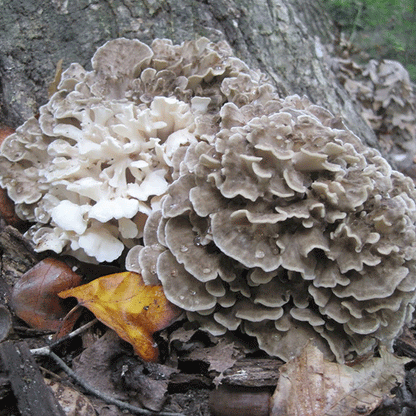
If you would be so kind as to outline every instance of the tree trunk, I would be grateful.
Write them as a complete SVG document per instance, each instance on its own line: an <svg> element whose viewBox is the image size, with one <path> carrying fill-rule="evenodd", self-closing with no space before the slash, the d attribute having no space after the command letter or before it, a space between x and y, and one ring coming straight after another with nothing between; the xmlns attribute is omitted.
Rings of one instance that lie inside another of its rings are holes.
<svg viewBox="0 0 416 416"><path fill-rule="evenodd" d="M374 133L358 114L344 89L337 84L334 74L327 63L327 52L323 44L331 43L336 31L319 0L141 0L137 1L129 0L53 0L49 2L39 2L35 0L3 0L0 18L0 70L1 81L0 100L0 123L15 127L37 112L38 107L47 101L47 87L53 79L57 62L63 58L63 68L76 61L89 69L92 55L105 41L119 37L136 38L149 44L154 38L171 38L175 44L204 35L214 41L226 39L233 48L236 55L253 68L258 68L268 74L282 96L293 94L306 95L314 102L343 117L349 127L369 145L377 146Z"/></svg>

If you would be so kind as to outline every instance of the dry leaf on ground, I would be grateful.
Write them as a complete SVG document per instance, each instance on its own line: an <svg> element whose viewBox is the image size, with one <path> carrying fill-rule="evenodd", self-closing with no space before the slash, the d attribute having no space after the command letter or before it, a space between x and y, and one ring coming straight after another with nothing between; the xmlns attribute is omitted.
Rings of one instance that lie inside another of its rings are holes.
<svg viewBox="0 0 416 416"><path fill-rule="evenodd" d="M96 414L93 406L86 396L85 396L76 390L57 381L49 379L45 379L45 383L52 389L56 398L67 416L92 416Z"/></svg>
<svg viewBox="0 0 416 416"><path fill-rule="evenodd" d="M11 299L12 306L17 316L34 328L44 330L56 331L60 329L63 319L71 308L66 302L59 298L58 293L66 289L79 285L81 281L81 277L77 274L64 262L51 258L46 258L27 271L14 286Z"/></svg>
<svg viewBox="0 0 416 416"><path fill-rule="evenodd" d="M15 129L3 124L0 124L0 144L2 143L4 139L15 132Z"/></svg>
<svg viewBox="0 0 416 416"><path fill-rule="evenodd" d="M190 353L187 358L191 359L200 360L208 363L209 367L208 371L214 371L220 373L212 380L217 387L224 376L224 372L233 366L236 362L243 354L233 342L229 342L221 339L216 346L201 349L197 349Z"/></svg>
<svg viewBox="0 0 416 416"><path fill-rule="evenodd" d="M116 385L115 381L117 372L120 373L114 364L117 357L125 355L127 352L120 337L112 330L105 331L105 333L73 359L72 364L72 368L76 374L80 377L89 385L101 392L119 400L128 401L128 391L122 386Z"/></svg>
<svg viewBox="0 0 416 416"><path fill-rule="evenodd" d="M152 338L153 333L167 327L181 314L181 310L167 300L161 286L146 286L138 273L124 272L101 277L89 283L60 293L61 298L76 297L79 303L91 310L98 319L110 328L114 329L121 338L133 345L135 352L146 361L155 361L158 356L158 349Z"/></svg>
<svg viewBox="0 0 416 416"><path fill-rule="evenodd" d="M410 359L401 357L397 357L383 349L380 350L380 357L374 357L352 367L324 360L323 355L320 350L311 344L308 344L300 356L290 361L281 367L279 381L273 397L273 405L271 416L302 416L306 415L323 416L340 416L367 415L380 405L384 396L389 394L392 388L404 380L404 364L408 363Z"/></svg>

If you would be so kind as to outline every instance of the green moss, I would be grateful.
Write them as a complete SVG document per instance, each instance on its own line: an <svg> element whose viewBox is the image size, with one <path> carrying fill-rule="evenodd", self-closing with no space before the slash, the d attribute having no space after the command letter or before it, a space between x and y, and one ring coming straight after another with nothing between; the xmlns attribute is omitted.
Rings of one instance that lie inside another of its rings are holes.
<svg viewBox="0 0 416 416"><path fill-rule="evenodd" d="M416 32L414 28L416 24L415 0L322 0L325 6L346 36L356 46L371 58L378 59L391 59L400 61L411 73L412 80L416 81L414 70L410 71L416 64Z"/></svg>

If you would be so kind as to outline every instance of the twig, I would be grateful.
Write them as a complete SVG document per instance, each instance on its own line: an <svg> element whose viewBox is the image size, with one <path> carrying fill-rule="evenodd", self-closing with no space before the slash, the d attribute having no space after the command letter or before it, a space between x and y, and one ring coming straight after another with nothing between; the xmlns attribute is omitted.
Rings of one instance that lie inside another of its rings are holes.
<svg viewBox="0 0 416 416"><path fill-rule="evenodd" d="M79 335L91 327L98 322L98 318L93 319L87 323L81 326L77 329L66 335L60 338L49 345L49 346L51 350L55 347L64 342Z"/></svg>
<svg viewBox="0 0 416 416"><path fill-rule="evenodd" d="M99 321L96 318L94 319L75 330L47 346L35 349L31 349L31 353L35 355L48 355L50 351L62 343L79 335L88 329L96 323Z"/></svg>
<svg viewBox="0 0 416 416"><path fill-rule="evenodd" d="M85 389L89 393L101 399L107 403L116 405L118 407L139 415L168 416L184 416L180 413L162 412L155 412L135 406L123 401L116 399L111 396L99 391L91 386L76 374L71 368L66 365L66 363L46 346L46 347L39 348L30 350L31 353L35 355L42 355L47 356L53 359L63 371L69 375L74 381Z"/></svg>
<svg viewBox="0 0 416 416"><path fill-rule="evenodd" d="M134 406L120 400L114 398L104 393L97 390L91 386L83 380L71 369L65 364L63 360L50 350L49 356L71 377L88 392L101 399L108 403L113 404L117 406L122 409L124 409L136 414L143 415L173 416L184 416L178 413L162 412L155 412Z"/></svg>

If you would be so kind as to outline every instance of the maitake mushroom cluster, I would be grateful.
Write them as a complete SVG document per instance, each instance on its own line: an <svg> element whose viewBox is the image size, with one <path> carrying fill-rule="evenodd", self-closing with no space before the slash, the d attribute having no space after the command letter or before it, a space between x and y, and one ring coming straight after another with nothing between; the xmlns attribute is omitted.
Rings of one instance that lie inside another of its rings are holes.
<svg viewBox="0 0 416 416"><path fill-rule="evenodd" d="M358 138L326 110L294 95L282 100L262 74L251 70L234 56L226 43L214 44L205 39L173 46L168 40L155 40L150 48L137 41L121 39L108 43L95 54L91 73L74 64L64 74L57 92L42 110L39 120L31 119L2 146L1 181L17 204L18 214L37 223L30 234L39 248L69 249L79 255L81 250L100 261L119 257L123 246L132 247L126 256L126 269L141 273L147 284L162 284L167 298L214 335L238 330L256 338L261 349L286 361L297 354L311 337L328 356L341 361L373 351L380 343L390 348L405 324L410 322L416 301L416 191L412 180L393 170L378 151L365 147ZM120 242L120 250L112 256L101 254L106 246ZM135 244L141 234L140 215L148 215L143 232L143 244Z"/></svg>
<svg viewBox="0 0 416 416"><path fill-rule="evenodd" d="M416 99L408 71L398 62L390 60L372 60L366 65L359 65L347 56L333 59L338 79L350 95L363 117L374 130L378 137L381 146L398 167L405 168L413 162L413 156L416 151L416 117L415 113Z"/></svg>
<svg viewBox="0 0 416 416"><path fill-rule="evenodd" d="M161 281L168 299L188 311L188 317L216 335L239 329L257 338L260 348L287 361L298 353L309 338L317 339L322 349L342 361L353 353L360 355L370 352L380 343L390 347L414 311L416 279L415 189L411 180L392 169L376 150L366 147L325 110L297 97L281 100L258 97L253 101L241 106L228 102L221 109L220 129L213 143L199 142L188 146L181 162L174 165L174 176L179 178L168 188L168 195L163 198L161 210L152 214L145 226L143 247L132 248L127 258L128 267L142 272L150 283Z"/></svg>
<svg viewBox="0 0 416 416"><path fill-rule="evenodd" d="M168 40L155 40L150 47L136 40L118 39L107 43L97 51L92 60L93 70L88 72L78 64L72 64L63 74L56 91L47 104L40 108L39 118L32 117L2 144L0 162L0 185L5 188L15 204L17 214L23 219L36 223L26 235L34 242L38 251L53 250L58 253L63 251L86 261L110 262L120 257L125 247L135 245L134 240L141 237L144 220L156 206L172 180L171 173L172 157L177 149L200 139L200 135L210 129L198 129L197 118L211 109L221 99L218 85L210 87L211 78L237 74L245 66L232 56L230 47L224 43L213 44L206 39L175 46Z"/></svg>

